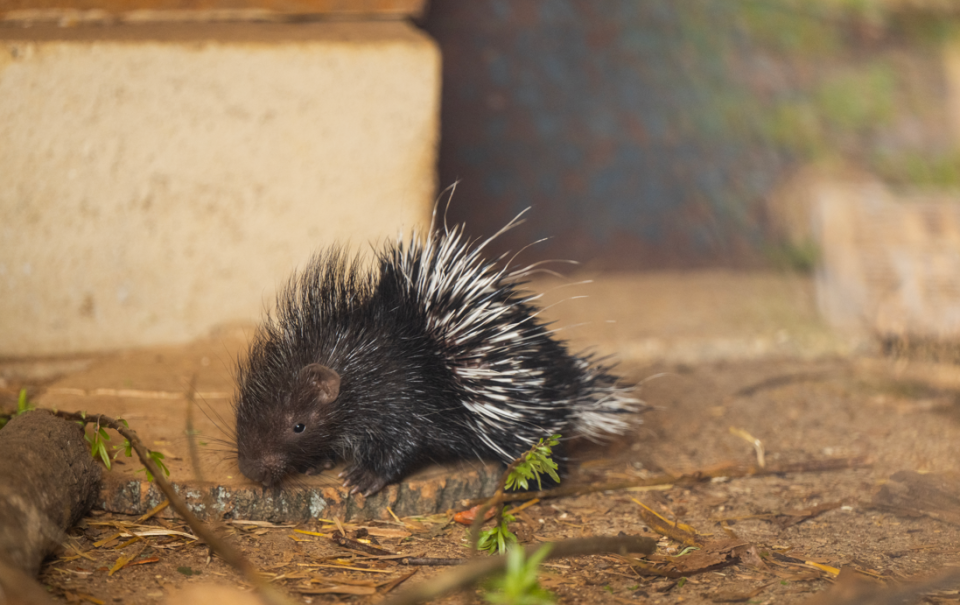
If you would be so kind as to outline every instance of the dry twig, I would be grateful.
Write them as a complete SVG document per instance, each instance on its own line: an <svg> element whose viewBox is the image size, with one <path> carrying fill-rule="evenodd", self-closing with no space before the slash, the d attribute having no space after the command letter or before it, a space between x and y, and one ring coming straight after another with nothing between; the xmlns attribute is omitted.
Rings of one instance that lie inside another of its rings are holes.
<svg viewBox="0 0 960 605"><path fill-rule="evenodd" d="M129 441L137 456L154 478L154 482L170 503L173 508L200 539L215 553L228 564L238 570L250 584L256 587L265 600L274 605L288 605L290 602L284 595L264 581L258 569L244 557L236 547L216 534L213 529L199 520L189 509L184 501L165 478L163 473L155 464L136 432L124 426L124 424L112 418L101 414L83 415L76 413L57 411L55 415L70 421L89 423L113 429Z"/></svg>
<svg viewBox="0 0 960 605"><path fill-rule="evenodd" d="M419 583L399 593L384 603L384 605L411 605L436 598L450 591L470 586L486 576L505 570L506 556L474 557L469 563ZM596 537L533 545L525 547L527 557L546 545L552 547L546 559L606 553L616 553L625 554L629 552L650 554L655 551L656 543L653 539L645 537L620 536L618 537Z"/></svg>
<svg viewBox="0 0 960 605"><path fill-rule="evenodd" d="M569 485L547 490L502 494L501 502L527 501L536 498L546 499L572 496L598 492L619 490L637 487L646 487L675 484L686 485L704 482L719 477L731 478L775 475L790 473L814 473L867 467L871 465L871 461L864 457L819 460L806 463L783 464L775 467L769 466L762 468L756 466L736 467L728 467L707 470L681 475L662 475L648 479L592 484ZM488 502L492 499L476 499L468 501L467 508Z"/></svg>

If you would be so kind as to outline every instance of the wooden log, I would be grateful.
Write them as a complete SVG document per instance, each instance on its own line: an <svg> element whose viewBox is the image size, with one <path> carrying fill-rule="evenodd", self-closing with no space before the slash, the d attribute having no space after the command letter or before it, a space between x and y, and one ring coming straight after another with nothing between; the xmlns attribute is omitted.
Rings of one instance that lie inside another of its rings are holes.
<svg viewBox="0 0 960 605"><path fill-rule="evenodd" d="M93 505L97 497L102 474L100 465L92 459L80 428L77 424L60 419L47 412L33 411L13 418L0 432L0 594L13 595L23 592L23 577L36 577L44 558L61 543L65 530L79 520ZM36 602L26 597L22 602Z"/></svg>

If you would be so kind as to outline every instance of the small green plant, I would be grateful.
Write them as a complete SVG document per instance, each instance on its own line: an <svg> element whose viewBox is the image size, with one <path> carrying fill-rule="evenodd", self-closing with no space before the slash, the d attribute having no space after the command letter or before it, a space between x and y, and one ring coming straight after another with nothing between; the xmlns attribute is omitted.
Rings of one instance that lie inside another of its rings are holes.
<svg viewBox="0 0 960 605"><path fill-rule="evenodd" d="M129 439L125 439L121 445L112 446L115 451L111 457L104 442L111 440L109 434L98 423L95 427L93 434L85 434L85 438L91 447L91 456L95 458L99 456L108 470L112 469L112 462L122 453L128 458L133 456L133 446ZM170 471L163 462L164 456L161 452L147 450L147 454L154 463L166 476L170 476ZM142 467L135 472L145 472L148 481L153 481L154 477L146 467ZM120 418L117 421L129 429L129 425L125 419ZM86 421L76 421L79 425L84 426ZM80 412L81 417L86 419L86 412Z"/></svg>
<svg viewBox="0 0 960 605"><path fill-rule="evenodd" d="M132 445L129 439L125 439L123 443L117 446L112 446L116 450L122 450L115 452L112 458L115 460L118 455L123 451L126 457L132 457ZM125 426L123 427L129 428L129 425L125 419L121 418L117 420Z"/></svg>
<svg viewBox="0 0 960 605"><path fill-rule="evenodd" d="M555 596L541 587L538 580L539 566L549 553L552 545L545 545L529 556L525 556L524 549L514 544L507 553L506 569L504 575L494 579L488 584L484 597L489 603L508 605L545 605L555 603Z"/></svg>
<svg viewBox="0 0 960 605"><path fill-rule="evenodd" d="M558 444L561 435L556 434L545 439L541 438L538 443L512 463L508 470L502 489L497 494L502 498L502 491L507 490L527 489L534 479L537 483L538 489L542 489L541 474L547 474L558 484L560 479L556 471L558 466L552 459L552 448ZM496 503L498 512L495 524L490 528L481 531L477 543L477 550L485 550L492 554L503 554L509 545L517 543L517 537L509 529L508 524L516 520L513 516L503 511L502 500Z"/></svg>
<svg viewBox="0 0 960 605"><path fill-rule="evenodd" d="M164 455L160 452L156 451L147 450L149 456L157 467L167 476L170 476L170 471L162 461L164 459ZM145 466L135 472L145 472L148 481L153 481L154 478L152 474Z"/></svg>
<svg viewBox="0 0 960 605"><path fill-rule="evenodd" d="M477 546L478 550L485 550L492 554L501 554L505 552L508 544L513 545L517 543L517 537L509 529L508 524L515 521L515 516L505 513L501 515L499 523L488 529L482 531Z"/></svg>
<svg viewBox="0 0 960 605"><path fill-rule="evenodd" d="M16 411L8 416L0 417L0 428L4 427L6 423L14 417L35 409L35 407L29 402L26 389L22 388L19 392L18 398L17 409Z"/></svg>
<svg viewBox="0 0 960 605"><path fill-rule="evenodd" d="M97 424L94 429L93 434L85 434L84 436L91 448L91 456L95 458L100 457L107 469L110 469L112 460L107 450L105 442L111 440L105 429Z"/></svg>
<svg viewBox="0 0 960 605"><path fill-rule="evenodd" d="M693 551L700 550L700 548L696 546L686 546L681 552L673 556L678 557L683 556Z"/></svg>
<svg viewBox="0 0 960 605"><path fill-rule="evenodd" d="M560 480L556 471L558 466L551 458L552 450L559 442L560 434L555 434L545 440L541 438L538 443L521 457L520 461L508 476L505 486L507 490L528 489L528 482L535 479L539 489L542 489L541 474L548 474L558 484Z"/></svg>
<svg viewBox="0 0 960 605"><path fill-rule="evenodd" d="M19 415L29 411L36 409L28 400L27 391L24 387L19 391L18 399L17 412L13 415Z"/></svg>

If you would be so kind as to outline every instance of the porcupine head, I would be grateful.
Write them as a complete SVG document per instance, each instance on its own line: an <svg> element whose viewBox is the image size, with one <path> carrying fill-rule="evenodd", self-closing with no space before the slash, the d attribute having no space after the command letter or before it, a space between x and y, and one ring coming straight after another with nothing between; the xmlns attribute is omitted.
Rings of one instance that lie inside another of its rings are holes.
<svg viewBox="0 0 960 605"><path fill-rule="evenodd" d="M366 271L336 248L318 256L278 296L277 313L262 325L238 371L239 395L236 403L238 460L243 474L270 487L293 471L312 473L346 460L345 485L369 495L428 463L470 458L497 459L508 464L543 436L577 433L590 437L625 432L642 404L603 366L571 353L537 319L532 296L520 293L514 283L524 270L510 274L481 255L484 244L466 241L460 227L434 233L422 241L391 244L378 254L378 270Z"/></svg>
<svg viewBox="0 0 960 605"><path fill-rule="evenodd" d="M235 403L238 461L242 474L266 486L277 485L285 476L294 472L315 473L343 460L349 463L342 475L345 485L369 495L425 464L454 453L473 452L461 444L470 437L463 425L465 412L450 388L452 377L437 346L426 331L421 307L386 277L392 265L382 261L378 272L363 268L357 258L351 261L336 247L315 257L278 295L276 311L260 327L238 372L239 393Z"/></svg>

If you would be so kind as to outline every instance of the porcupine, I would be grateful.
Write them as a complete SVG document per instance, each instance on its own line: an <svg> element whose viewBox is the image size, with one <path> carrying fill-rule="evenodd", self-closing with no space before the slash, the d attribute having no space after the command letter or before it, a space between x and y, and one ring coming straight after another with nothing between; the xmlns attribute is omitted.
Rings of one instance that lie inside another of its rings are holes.
<svg viewBox="0 0 960 605"><path fill-rule="evenodd" d="M277 485L290 472L316 473L345 460L344 485L369 496L428 463L477 458L511 462L540 439L555 434L593 438L625 432L643 406L606 366L589 355L572 355L538 317L537 296L521 290L532 267L512 271L502 257L490 261L482 255L489 241L469 240L462 225L431 232L425 239L390 242L377 252L375 267L369 270L338 247L319 254L279 292L276 312L262 324L238 370L239 395L235 402L238 461L244 475L267 486Z"/></svg>

